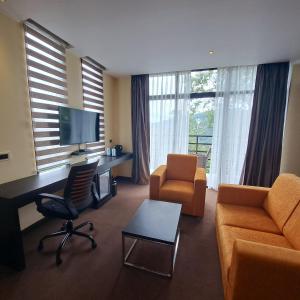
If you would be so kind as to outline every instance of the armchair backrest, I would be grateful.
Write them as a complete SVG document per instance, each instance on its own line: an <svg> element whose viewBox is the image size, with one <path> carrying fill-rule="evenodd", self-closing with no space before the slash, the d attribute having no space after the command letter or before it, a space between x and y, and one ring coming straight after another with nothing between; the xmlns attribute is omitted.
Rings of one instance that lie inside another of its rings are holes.
<svg viewBox="0 0 300 300"><path fill-rule="evenodd" d="M81 208L89 206L93 200L92 201L91 192L92 184L98 163L98 160L97 162L82 165L74 166L71 168L64 192L64 198L69 199L76 208Z"/></svg>
<svg viewBox="0 0 300 300"><path fill-rule="evenodd" d="M169 154L167 157L167 179L170 180L178 180L194 182L194 179L197 167L197 156L193 155L177 154Z"/></svg>

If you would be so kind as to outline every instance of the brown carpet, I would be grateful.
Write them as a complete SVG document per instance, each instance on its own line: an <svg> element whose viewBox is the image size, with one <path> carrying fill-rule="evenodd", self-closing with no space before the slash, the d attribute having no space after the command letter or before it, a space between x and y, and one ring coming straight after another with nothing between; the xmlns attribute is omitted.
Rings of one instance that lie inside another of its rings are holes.
<svg viewBox="0 0 300 300"><path fill-rule="evenodd" d="M205 214L204 218L196 218L182 215L180 225L181 233L174 275L172 279L165 279L145 272L123 267L121 261L121 230L127 224L137 208L148 195L148 186L141 186L130 184L119 184L118 195L99 209L85 212L76 223L91 220L95 224L94 236L98 244L96 250L91 249L89 241L77 237L73 237L62 253L63 262L61 266L56 267L54 252L60 239L53 239L45 242L43 253L38 253L36 249L40 237L56 230L60 227L61 220L50 220L24 234L24 240L27 263L27 269L18 273L6 270L0 270L0 299L128 299L152 299L162 300L169 299L223 299L219 262L215 233L214 216L216 197L216 192L207 190ZM141 242L133 255L132 260L142 260L150 266L161 269L166 267L169 257L168 248L143 242Z"/></svg>

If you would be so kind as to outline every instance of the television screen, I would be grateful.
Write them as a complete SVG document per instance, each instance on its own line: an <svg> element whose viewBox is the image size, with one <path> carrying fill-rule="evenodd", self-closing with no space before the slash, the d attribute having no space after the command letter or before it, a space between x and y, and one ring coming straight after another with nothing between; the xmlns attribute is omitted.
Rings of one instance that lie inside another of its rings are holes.
<svg viewBox="0 0 300 300"><path fill-rule="evenodd" d="M71 108L65 107L59 107L60 137L60 145L64 145L79 144L99 141L99 113L91 112L78 109Z"/></svg>

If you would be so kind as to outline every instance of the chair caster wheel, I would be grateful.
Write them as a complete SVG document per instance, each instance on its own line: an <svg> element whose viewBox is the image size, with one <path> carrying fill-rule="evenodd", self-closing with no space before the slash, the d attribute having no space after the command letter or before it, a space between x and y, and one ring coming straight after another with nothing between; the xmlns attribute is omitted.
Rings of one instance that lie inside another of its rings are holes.
<svg viewBox="0 0 300 300"><path fill-rule="evenodd" d="M62 263L62 259L60 258L56 258L56 265L58 266Z"/></svg>
<svg viewBox="0 0 300 300"><path fill-rule="evenodd" d="M93 242L92 245L92 249L95 249L97 246L96 242Z"/></svg>
<svg viewBox="0 0 300 300"><path fill-rule="evenodd" d="M43 244L44 243L40 242L37 249L39 252L43 250Z"/></svg>

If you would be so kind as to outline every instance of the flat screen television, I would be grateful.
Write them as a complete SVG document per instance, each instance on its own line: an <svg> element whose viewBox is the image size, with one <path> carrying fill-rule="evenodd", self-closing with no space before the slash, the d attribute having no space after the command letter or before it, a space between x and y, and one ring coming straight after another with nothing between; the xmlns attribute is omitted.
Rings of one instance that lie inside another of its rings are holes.
<svg viewBox="0 0 300 300"><path fill-rule="evenodd" d="M65 107L59 107L59 117L60 139L60 145L65 145L80 144L99 141L99 113L91 112L78 109L71 108Z"/></svg>

